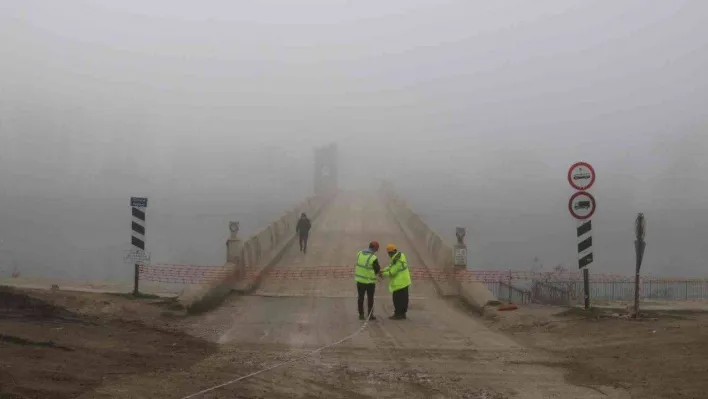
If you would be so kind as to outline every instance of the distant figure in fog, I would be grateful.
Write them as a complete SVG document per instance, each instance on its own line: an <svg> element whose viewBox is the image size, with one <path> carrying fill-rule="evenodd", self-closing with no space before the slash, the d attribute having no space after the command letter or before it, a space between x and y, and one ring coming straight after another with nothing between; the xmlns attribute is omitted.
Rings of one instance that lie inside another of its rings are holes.
<svg viewBox="0 0 708 399"><path fill-rule="evenodd" d="M307 244L308 240L309 232L311 228L311 222L307 217L305 213L302 213L296 227L296 232L299 236L300 251L306 254L307 250Z"/></svg>

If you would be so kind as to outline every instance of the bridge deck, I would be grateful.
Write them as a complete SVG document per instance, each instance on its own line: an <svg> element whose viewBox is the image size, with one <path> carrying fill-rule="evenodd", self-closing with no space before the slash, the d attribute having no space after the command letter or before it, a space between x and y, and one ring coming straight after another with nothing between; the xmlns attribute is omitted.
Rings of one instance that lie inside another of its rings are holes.
<svg viewBox="0 0 708 399"><path fill-rule="evenodd" d="M290 280L275 278L265 278L256 295L264 295L345 297L351 298L356 291L353 272L357 252L367 247L369 241L376 240L382 245L378 255L380 264L384 267L390 262L384 248L389 243L395 243L410 259L411 268L423 267L391 217L376 197L357 194L343 194L314 222L308 245L308 254L300 253L297 243L290 248L276 268L282 270L290 268L318 268L348 266L353 270L351 280L333 279L323 284L323 280L315 279ZM411 288L411 295L419 299L437 296L433 286L429 281L416 281ZM377 298L382 298L380 303L389 302L390 295L385 281L377 285Z"/></svg>

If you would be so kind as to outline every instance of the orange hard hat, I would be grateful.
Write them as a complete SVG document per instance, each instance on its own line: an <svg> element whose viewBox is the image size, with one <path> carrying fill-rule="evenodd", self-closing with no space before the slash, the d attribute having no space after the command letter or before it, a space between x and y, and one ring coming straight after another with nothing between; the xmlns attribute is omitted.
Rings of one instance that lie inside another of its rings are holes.
<svg viewBox="0 0 708 399"><path fill-rule="evenodd" d="M397 249L395 245L393 244L388 244L386 249L388 253L389 252L393 252L398 250Z"/></svg>
<svg viewBox="0 0 708 399"><path fill-rule="evenodd" d="M373 249L374 251L378 251L379 249L379 243L376 241L371 241L369 244L369 248Z"/></svg>

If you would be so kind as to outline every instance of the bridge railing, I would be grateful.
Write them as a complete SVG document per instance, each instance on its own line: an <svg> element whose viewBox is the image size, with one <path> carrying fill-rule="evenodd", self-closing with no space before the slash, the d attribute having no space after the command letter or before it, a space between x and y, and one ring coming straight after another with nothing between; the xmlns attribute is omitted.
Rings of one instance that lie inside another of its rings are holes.
<svg viewBox="0 0 708 399"><path fill-rule="evenodd" d="M408 239L426 267L432 272L431 277L439 293L444 296L457 294L453 284L447 279L441 279L438 272L449 273L453 271L452 247L446 244L438 233L433 230L423 221L422 217L412 210L408 204L395 190L391 182L383 182L379 191L380 196L390 214Z"/></svg>
<svg viewBox="0 0 708 399"><path fill-rule="evenodd" d="M233 259L231 263L236 271L235 278L241 282L236 289L248 291L253 289L260 281L260 273L278 262L287 248L296 238L295 228L301 213L306 213L313 222L337 193L329 193L318 196L309 197L262 231L252 236L242 244L239 259ZM247 269L256 270L256 277L248 276L243 272Z"/></svg>
<svg viewBox="0 0 708 399"><path fill-rule="evenodd" d="M161 279L171 279L178 283L180 280L195 288L185 290L181 296L182 301L193 307L195 312L209 310L219 305L228 294L234 291L247 292L254 290L261 281L263 272L277 263L296 237L295 227L301 214L306 213L311 220L315 220L334 197L337 192L332 192L307 198L264 229L242 242L236 237L227 241L227 263L214 271L185 267L167 268L156 265L145 265L141 274L147 276L155 276L155 272L162 275Z"/></svg>
<svg viewBox="0 0 708 399"><path fill-rule="evenodd" d="M441 235L426 224L421 216L413 210L403 198L395 190L391 182L384 182L380 189L380 194L387 208L409 241L426 268L433 272L432 279L439 294L443 296L457 296L470 307L482 313L488 305L496 305L500 302L484 284L476 280L466 280L460 277L465 270L456 268L454 262L453 247L445 242ZM441 273L445 275L451 275L455 278L440 278Z"/></svg>

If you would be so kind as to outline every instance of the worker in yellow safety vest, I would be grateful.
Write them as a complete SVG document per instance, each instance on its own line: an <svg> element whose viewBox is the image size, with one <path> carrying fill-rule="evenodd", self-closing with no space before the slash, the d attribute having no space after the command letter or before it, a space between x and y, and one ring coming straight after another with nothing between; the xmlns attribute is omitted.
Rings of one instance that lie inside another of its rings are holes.
<svg viewBox="0 0 708 399"><path fill-rule="evenodd" d="M397 320L406 319L406 314L408 309L409 297L409 288L412 282L407 260L405 254L397 250L396 246L392 244L388 244L387 248L387 252L391 260L391 265L381 271L381 276L390 278L388 286L389 290L392 294L393 304L395 309L394 314L388 319Z"/></svg>
<svg viewBox="0 0 708 399"><path fill-rule="evenodd" d="M377 258L375 254L379 248L379 244L376 240L369 243L368 249L360 251L357 255L357 260L355 270L355 280L357 285L358 299L357 303L360 320L365 320L366 318L363 312L363 307L364 295L366 295L368 300L368 312L369 320L377 320L373 313L374 299L377 277L380 272L380 266Z"/></svg>

